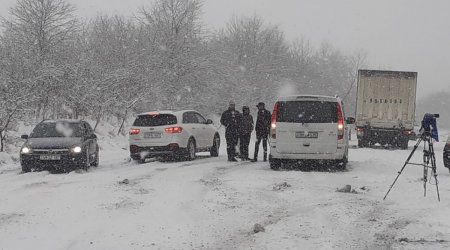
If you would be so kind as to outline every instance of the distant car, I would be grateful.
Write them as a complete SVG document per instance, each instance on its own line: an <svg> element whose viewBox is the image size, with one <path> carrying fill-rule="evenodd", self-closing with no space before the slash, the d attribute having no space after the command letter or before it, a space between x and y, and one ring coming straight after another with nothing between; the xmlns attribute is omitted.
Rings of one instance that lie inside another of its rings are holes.
<svg viewBox="0 0 450 250"><path fill-rule="evenodd" d="M346 120L342 101L338 97L322 96L299 95L279 98L275 105L272 115L271 129L269 138L270 146L270 152L269 159L271 169L279 169L283 162L290 161L304 161L331 162L338 168L345 169L348 160L349 136L347 125L354 122L354 118L349 118Z"/></svg>
<svg viewBox="0 0 450 250"><path fill-rule="evenodd" d="M182 111L156 111L139 114L135 120L132 127L129 132L130 154L131 158L142 163L147 158L158 157L162 157L191 160L196 159L196 152L210 152L211 157L216 157L219 155L220 139L219 133L217 129L213 124L212 120L206 119L199 112L192 110L184 110Z"/></svg>
<svg viewBox="0 0 450 250"><path fill-rule="evenodd" d="M30 135L22 135L22 139L27 139L20 151L21 168L23 172L29 172L32 170L53 170L57 169L66 171L81 168L86 169L92 166L98 166L99 162L99 148L97 142L97 137L94 133L92 128L86 121L80 120L45 120L36 125Z"/></svg>
<svg viewBox="0 0 450 250"><path fill-rule="evenodd" d="M443 156L444 166L450 170L450 135L449 135L446 142L443 153Z"/></svg>

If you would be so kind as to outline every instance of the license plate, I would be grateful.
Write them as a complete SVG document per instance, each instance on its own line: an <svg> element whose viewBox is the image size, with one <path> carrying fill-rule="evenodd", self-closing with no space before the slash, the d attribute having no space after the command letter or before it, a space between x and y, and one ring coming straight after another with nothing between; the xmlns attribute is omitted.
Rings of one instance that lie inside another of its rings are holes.
<svg viewBox="0 0 450 250"><path fill-rule="evenodd" d="M296 132L295 135L296 138L318 138L318 132L308 132L302 131L300 132Z"/></svg>
<svg viewBox="0 0 450 250"><path fill-rule="evenodd" d="M161 133L157 132L147 132L144 134L144 138L161 138Z"/></svg>
<svg viewBox="0 0 450 250"><path fill-rule="evenodd" d="M60 155L41 155L40 158L40 160L60 160Z"/></svg>

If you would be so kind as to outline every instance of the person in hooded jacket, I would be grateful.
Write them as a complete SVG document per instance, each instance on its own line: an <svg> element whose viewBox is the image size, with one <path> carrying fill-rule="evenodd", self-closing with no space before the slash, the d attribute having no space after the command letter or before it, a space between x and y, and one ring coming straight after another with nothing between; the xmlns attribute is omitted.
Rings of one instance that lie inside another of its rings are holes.
<svg viewBox="0 0 450 250"><path fill-rule="evenodd" d="M257 141L255 143L255 148L254 157L252 161L252 162L256 162L258 157L259 146L261 142L262 141L264 153L263 158L264 161L267 161L267 144L268 136L270 131L271 115L270 111L269 111L265 109L265 105L263 102L259 102L257 106L258 107L258 111L255 129Z"/></svg>
<svg viewBox="0 0 450 250"><path fill-rule="evenodd" d="M222 113L220 122L226 129L225 135L227 146L228 161L237 161L235 157L237 156L236 151L236 147L238 142L239 136L239 128L241 117L240 111L235 110L235 103L232 101L230 101L228 109Z"/></svg>
<svg viewBox="0 0 450 250"><path fill-rule="evenodd" d="M240 156L242 160L250 160L249 157L249 147L251 135L252 131L253 131L254 123L252 115L250 113L250 108L247 106L243 106L242 111L242 117L241 119L239 133L240 137L239 141L240 147Z"/></svg>

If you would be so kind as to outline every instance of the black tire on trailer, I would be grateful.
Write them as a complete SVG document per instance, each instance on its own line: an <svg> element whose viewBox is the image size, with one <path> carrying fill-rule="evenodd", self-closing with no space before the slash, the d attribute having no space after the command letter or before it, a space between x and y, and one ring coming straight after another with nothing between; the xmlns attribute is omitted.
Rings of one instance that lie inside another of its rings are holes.
<svg viewBox="0 0 450 250"><path fill-rule="evenodd" d="M405 139L400 140L400 148L405 150L408 149L408 145L409 139L407 138L403 138Z"/></svg>
<svg viewBox="0 0 450 250"><path fill-rule="evenodd" d="M217 157L219 156L220 142L220 136L217 134L215 134L213 141L213 145L211 149L210 150L210 156L213 157Z"/></svg>

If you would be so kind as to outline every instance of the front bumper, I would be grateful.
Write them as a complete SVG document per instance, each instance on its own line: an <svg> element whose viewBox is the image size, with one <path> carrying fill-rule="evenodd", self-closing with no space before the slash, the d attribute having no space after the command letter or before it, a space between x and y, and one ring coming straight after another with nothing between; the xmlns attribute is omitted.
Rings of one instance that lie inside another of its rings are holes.
<svg viewBox="0 0 450 250"><path fill-rule="evenodd" d="M85 162L85 154L81 153L77 154L59 154L61 159L57 160L41 160L41 155L49 155L47 154L41 154L33 153L29 154L20 154L21 166L30 169L71 169L83 165Z"/></svg>

